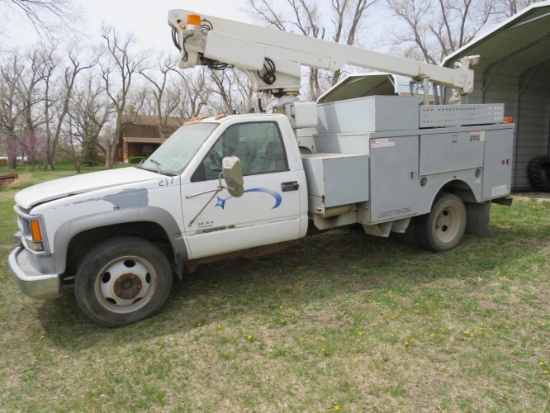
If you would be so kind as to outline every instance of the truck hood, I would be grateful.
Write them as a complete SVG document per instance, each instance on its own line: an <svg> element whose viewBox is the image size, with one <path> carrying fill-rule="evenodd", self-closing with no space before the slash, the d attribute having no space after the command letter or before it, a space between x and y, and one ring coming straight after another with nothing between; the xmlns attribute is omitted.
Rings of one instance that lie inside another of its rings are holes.
<svg viewBox="0 0 550 413"><path fill-rule="evenodd" d="M27 210L38 204L60 198L124 184L146 181L160 177L157 173L132 167L102 171L58 179L35 185L18 192L15 196L15 202L21 207Z"/></svg>

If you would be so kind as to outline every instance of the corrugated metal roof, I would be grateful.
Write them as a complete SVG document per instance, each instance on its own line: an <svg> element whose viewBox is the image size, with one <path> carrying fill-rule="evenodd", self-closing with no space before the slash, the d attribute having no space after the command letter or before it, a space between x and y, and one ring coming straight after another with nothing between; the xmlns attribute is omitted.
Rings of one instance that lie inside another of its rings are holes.
<svg viewBox="0 0 550 413"><path fill-rule="evenodd" d="M492 66L500 65L500 72L515 76L519 75L527 70L550 60L550 0L535 3L466 45L450 55L442 62L442 66L450 67L463 56L474 55L480 55L480 62L473 68L477 72L483 72Z"/></svg>

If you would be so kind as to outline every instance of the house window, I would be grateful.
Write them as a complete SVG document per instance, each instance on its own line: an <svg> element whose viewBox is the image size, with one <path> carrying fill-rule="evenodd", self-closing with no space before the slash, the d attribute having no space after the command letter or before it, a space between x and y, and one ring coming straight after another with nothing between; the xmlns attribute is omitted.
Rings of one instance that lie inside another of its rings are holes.
<svg viewBox="0 0 550 413"><path fill-rule="evenodd" d="M143 145L142 150L146 157L147 156L148 156L153 152L152 145Z"/></svg>

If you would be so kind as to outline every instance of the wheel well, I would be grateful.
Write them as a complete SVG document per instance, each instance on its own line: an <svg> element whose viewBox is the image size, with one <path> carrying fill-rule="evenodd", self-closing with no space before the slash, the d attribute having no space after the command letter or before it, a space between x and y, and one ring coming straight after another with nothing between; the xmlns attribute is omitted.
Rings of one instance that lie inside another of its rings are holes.
<svg viewBox="0 0 550 413"><path fill-rule="evenodd" d="M162 227L156 223L152 222L130 222L102 227L98 227L87 230L77 234L72 238L68 246L67 257L66 275L71 275L75 274L77 267L85 255L98 244L111 238L123 236L132 236L146 239L157 244L170 260L174 260L174 254L168 236Z"/></svg>
<svg viewBox="0 0 550 413"><path fill-rule="evenodd" d="M474 193L471 188L466 182L459 180L454 180L445 184L440 190L438 194L445 192L446 193L451 193L459 197L463 202L467 202L476 203L478 202L475 197Z"/></svg>

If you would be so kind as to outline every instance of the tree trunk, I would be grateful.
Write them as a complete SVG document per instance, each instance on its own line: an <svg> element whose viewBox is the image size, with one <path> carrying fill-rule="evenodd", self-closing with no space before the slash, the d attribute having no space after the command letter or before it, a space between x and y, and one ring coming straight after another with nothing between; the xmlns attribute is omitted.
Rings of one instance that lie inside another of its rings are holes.
<svg viewBox="0 0 550 413"><path fill-rule="evenodd" d="M16 155L17 151L17 138L14 136L10 136L7 140L7 144L8 164L8 168L14 170L16 169L17 165Z"/></svg>

